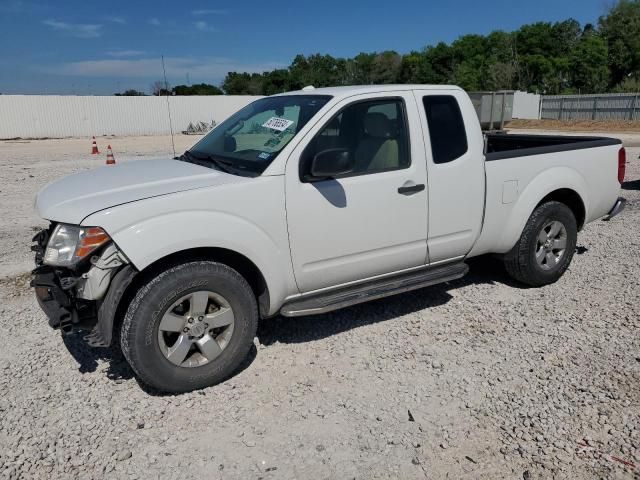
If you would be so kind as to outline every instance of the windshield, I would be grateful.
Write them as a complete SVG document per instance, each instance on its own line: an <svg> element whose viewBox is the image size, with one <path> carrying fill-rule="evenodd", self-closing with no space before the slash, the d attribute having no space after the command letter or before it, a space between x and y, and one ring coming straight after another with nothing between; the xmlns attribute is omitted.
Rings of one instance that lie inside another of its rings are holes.
<svg viewBox="0 0 640 480"><path fill-rule="evenodd" d="M301 128L332 98L324 95L294 95L270 97L260 99L243 108L223 122L197 143L179 159L204 164L230 173L256 176L261 174Z"/></svg>

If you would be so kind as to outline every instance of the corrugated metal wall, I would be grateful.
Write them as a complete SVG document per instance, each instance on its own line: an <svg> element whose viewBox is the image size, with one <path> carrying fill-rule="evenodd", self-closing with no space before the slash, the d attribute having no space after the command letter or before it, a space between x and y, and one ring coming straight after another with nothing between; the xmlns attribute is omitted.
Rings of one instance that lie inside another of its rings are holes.
<svg viewBox="0 0 640 480"><path fill-rule="evenodd" d="M109 135L153 135L170 133L167 106L167 97L144 96L138 97L102 96L0 95L0 139L21 137L26 138L90 136ZM187 129L189 123L208 122L220 122L239 109L259 97L245 96L181 96L168 98L170 106L174 132L179 132Z"/></svg>
<svg viewBox="0 0 640 480"><path fill-rule="evenodd" d="M600 94L598 95L559 95L542 97L541 118L546 119L552 119L571 120L575 119L586 120L640 120L640 94Z"/></svg>

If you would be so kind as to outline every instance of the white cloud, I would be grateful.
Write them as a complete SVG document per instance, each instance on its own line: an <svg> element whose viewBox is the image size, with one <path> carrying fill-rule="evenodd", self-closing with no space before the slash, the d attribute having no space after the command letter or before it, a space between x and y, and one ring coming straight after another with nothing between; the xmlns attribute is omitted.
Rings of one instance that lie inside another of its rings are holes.
<svg viewBox="0 0 640 480"><path fill-rule="evenodd" d="M142 58L140 59L108 59L71 62L55 66L43 67L42 71L53 74L87 77L132 77L153 79L162 77L162 67L160 58ZM254 63L243 63L229 58L203 58L165 57L165 64L168 77L184 78L187 73L193 78L197 78L203 81L211 81L222 80L229 71L248 72L262 72L280 68L284 65L276 62Z"/></svg>
<svg viewBox="0 0 640 480"><path fill-rule="evenodd" d="M145 51L135 50L116 50L114 51L110 51L106 52L107 55L113 57L128 57L141 56L145 54L146 53Z"/></svg>
<svg viewBox="0 0 640 480"><path fill-rule="evenodd" d="M4 13L15 14L25 14L42 13L43 11L50 10L50 5L37 3L34 3L30 1L18 0L2 0L0 3L0 12Z"/></svg>
<svg viewBox="0 0 640 480"><path fill-rule="evenodd" d="M194 22L194 26L197 30L205 32L213 32L217 31L217 29L209 25L207 22L203 21L196 21L198 22Z"/></svg>
<svg viewBox="0 0 640 480"><path fill-rule="evenodd" d="M120 24L124 24L126 23L126 19L124 17L118 16L107 16L103 18L107 21Z"/></svg>
<svg viewBox="0 0 640 480"><path fill-rule="evenodd" d="M74 37L83 38L96 38L102 35L101 28L102 30L102 25L94 24L72 24L51 19L42 21L42 23L50 27L54 30Z"/></svg>
<svg viewBox="0 0 640 480"><path fill-rule="evenodd" d="M148 23L154 26L161 26L161 23L159 19L155 17L148 19Z"/></svg>
<svg viewBox="0 0 640 480"><path fill-rule="evenodd" d="M217 9L200 9L198 10L193 10L191 11L192 15L198 16L207 15L224 15L228 13L228 11L227 10Z"/></svg>

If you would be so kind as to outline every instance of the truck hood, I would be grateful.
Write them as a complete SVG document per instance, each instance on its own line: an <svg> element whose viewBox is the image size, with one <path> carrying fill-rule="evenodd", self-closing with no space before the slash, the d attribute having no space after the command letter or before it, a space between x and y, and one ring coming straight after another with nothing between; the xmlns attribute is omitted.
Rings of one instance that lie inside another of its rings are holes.
<svg viewBox="0 0 640 480"><path fill-rule="evenodd" d="M245 180L244 178L228 174L209 168L181 161L163 159L134 161L112 166L105 166L92 170L71 175L49 184L37 194L35 207L40 217L49 220L79 225L88 215L107 208L147 198L200 188L213 186Z"/></svg>

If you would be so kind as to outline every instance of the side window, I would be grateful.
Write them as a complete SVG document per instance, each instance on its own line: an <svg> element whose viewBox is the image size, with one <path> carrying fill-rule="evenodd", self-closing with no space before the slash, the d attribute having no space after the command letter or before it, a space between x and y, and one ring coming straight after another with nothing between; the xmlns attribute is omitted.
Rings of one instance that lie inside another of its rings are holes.
<svg viewBox="0 0 640 480"><path fill-rule="evenodd" d="M403 100L395 99L358 102L346 107L331 119L309 144L303 153L300 164L300 175L303 181L310 171L311 162L318 153L330 149L347 149L355 160L355 169L350 175L375 173L406 168L410 165L408 132Z"/></svg>
<svg viewBox="0 0 640 480"><path fill-rule="evenodd" d="M439 164L450 162L457 159L467 152L468 148L466 132L462 115L457 101L454 96L446 95L441 95L437 96L427 96L423 97L423 103L427 119L434 163Z"/></svg>

